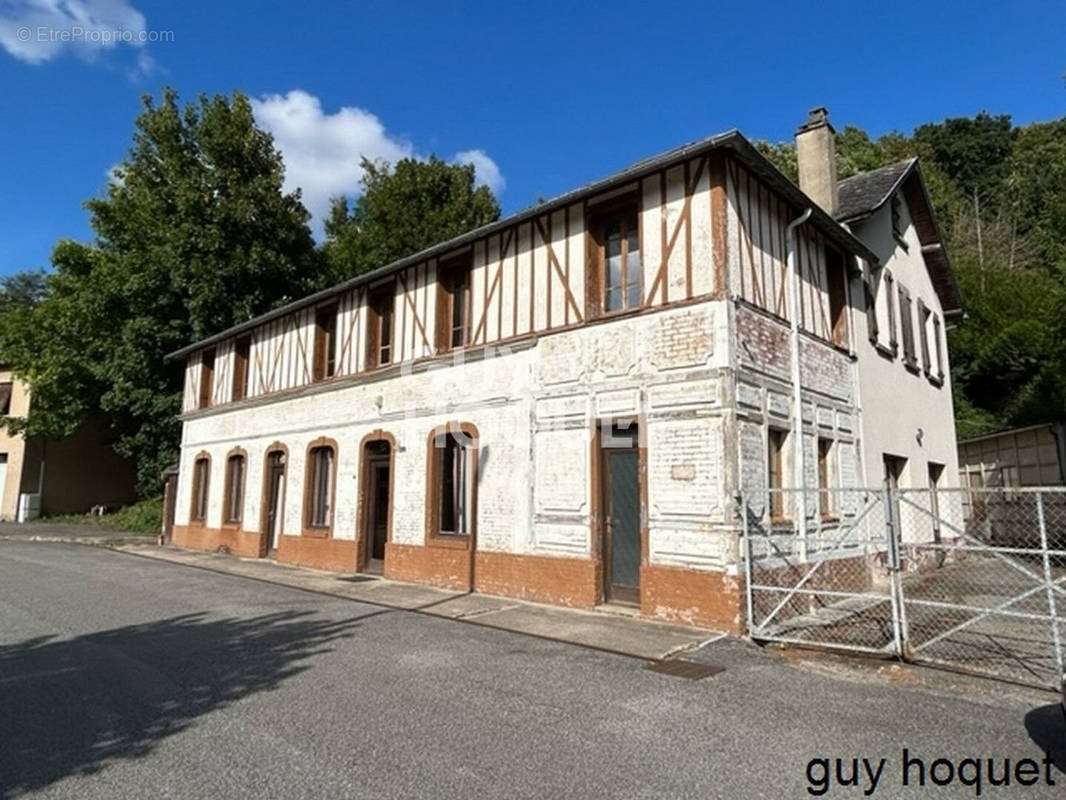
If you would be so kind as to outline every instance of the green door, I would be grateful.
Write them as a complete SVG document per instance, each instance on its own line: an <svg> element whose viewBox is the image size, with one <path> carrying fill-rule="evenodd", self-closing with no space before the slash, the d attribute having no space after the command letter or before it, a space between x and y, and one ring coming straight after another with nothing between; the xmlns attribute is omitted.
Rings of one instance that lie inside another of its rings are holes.
<svg viewBox="0 0 1066 800"><path fill-rule="evenodd" d="M617 602L638 603L641 553L641 501L638 451L634 449L604 450L607 506L605 540L605 598Z"/></svg>

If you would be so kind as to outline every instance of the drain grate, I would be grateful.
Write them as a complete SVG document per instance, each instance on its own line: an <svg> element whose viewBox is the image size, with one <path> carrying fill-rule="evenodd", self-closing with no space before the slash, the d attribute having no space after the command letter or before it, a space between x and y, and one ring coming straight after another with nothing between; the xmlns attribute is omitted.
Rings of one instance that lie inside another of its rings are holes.
<svg viewBox="0 0 1066 800"><path fill-rule="evenodd" d="M699 663L677 659L670 659L653 663L645 669L662 674L693 680L697 680L715 675L725 671L725 668L709 664Z"/></svg>

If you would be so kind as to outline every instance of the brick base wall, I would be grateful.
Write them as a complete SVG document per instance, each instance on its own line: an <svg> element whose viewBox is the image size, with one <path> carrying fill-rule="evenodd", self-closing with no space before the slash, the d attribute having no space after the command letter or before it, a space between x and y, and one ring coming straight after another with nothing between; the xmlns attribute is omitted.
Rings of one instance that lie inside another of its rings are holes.
<svg viewBox="0 0 1066 800"><path fill-rule="evenodd" d="M602 575L599 562L588 559L513 554L488 551L477 552L475 567L476 587L478 591L538 602L582 608L592 608L600 602Z"/></svg>
<svg viewBox="0 0 1066 800"><path fill-rule="evenodd" d="M742 579L720 572L651 565L641 566L641 615L678 623L708 627L736 634L744 633L744 583Z"/></svg>
<svg viewBox="0 0 1066 800"><path fill-rule="evenodd" d="M384 576L389 579L427 584L449 589L462 590L470 590L470 557L467 548L451 547L432 547L404 545L387 542L385 551Z"/></svg>
<svg viewBox="0 0 1066 800"><path fill-rule="evenodd" d="M195 526L174 526L172 536L172 544L191 549L216 552L224 548L225 552L246 557L259 557L261 536L258 532L249 532L232 529L218 529Z"/></svg>
<svg viewBox="0 0 1066 800"><path fill-rule="evenodd" d="M356 555L356 542L351 540L282 535L278 547L277 558L279 562L329 571L351 573L355 571Z"/></svg>

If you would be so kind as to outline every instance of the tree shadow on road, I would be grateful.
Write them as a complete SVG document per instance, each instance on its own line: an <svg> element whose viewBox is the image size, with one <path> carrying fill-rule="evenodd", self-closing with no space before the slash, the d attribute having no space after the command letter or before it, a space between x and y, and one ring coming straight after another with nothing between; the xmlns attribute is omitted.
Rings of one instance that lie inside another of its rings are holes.
<svg viewBox="0 0 1066 800"><path fill-rule="evenodd" d="M1066 713L1060 703L1037 707L1025 715L1025 727L1030 737L1050 758L1053 763L1066 776Z"/></svg>
<svg viewBox="0 0 1066 800"><path fill-rule="evenodd" d="M307 658L328 649L330 641L351 635L357 619L337 621L311 617L311 611L277 612L248 619L219 619L193 614L59 640L50 635L0 647L0 798L40 789L67 776L94 774L113 762L143 756L163 739L187 728L196 718L252 694L276 688L285 679L308 669Z"/></svg>

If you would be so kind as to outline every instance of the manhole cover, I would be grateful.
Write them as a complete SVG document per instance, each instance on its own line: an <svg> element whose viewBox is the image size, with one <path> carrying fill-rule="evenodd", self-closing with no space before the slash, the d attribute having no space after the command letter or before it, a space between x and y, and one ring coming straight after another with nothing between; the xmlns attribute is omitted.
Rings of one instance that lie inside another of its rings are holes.
<svg viewBox="0 0 1066 800"><path fill-rule="evenodd" d="M692 680L697 680L718 674L725 671L725 668L703 663L699 663L677 659L656 662L648 666L648 670L659 673Z"/></svg>

